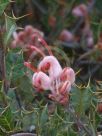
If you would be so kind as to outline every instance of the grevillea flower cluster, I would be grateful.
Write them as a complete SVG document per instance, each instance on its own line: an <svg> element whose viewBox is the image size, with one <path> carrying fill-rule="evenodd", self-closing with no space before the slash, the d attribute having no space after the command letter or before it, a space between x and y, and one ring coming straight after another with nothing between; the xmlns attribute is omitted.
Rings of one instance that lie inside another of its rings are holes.
<svg viewBox="0 0 102 136"><path fill-rule="evenodd" d="M67 67L63 69L62 68L57 59L53 56L46 56L46 58L45 56L39 64L38 67L39 72L34 73L32 80L32 82L33 86L37 88L39 90L37 91L50 90L51 92L51 94L49 94L49 98L50 98L55 101L61 104L66 104L68 101L68 95L71 89L71 85L74 83L75 79L75 74L72 68ZM47 73L49 74L46 74Z"/></svg>
<svg viewBox="0 0 102 136"><path fill-rule="evenodd" d="M75 73L72 68L68 67L66 67L63 69L60 64L56 57L54 56L51 50L47 44L43 39L41 35L38 34L40 33L35 33L35 39L37 36L37 40L48 50L49 55L45 55L44 51L37 47L33 44L34 45L29 44L28 49L29 47L30 53L35 52L39 53L43 58L42 59L39 63L36 69L29 61L24 62L24 65L29 68L34 72L32 79L32 83L34 87L38 92L42 92L46 90L50 90L49 98L63 105L66 105L68 103L69 99L69 93L71 89L71 84L72 86L75 80Z"/></svg>
<svg viewBox="0 0 102 136"><path fill-rule="evenodd" d="M30 46L28 45L30 44L38 44L36 43L35 42L35 36L36 32L38 36L38 33L40 37L40 34L43 38L43 32L42 32L37 29L36 29L29 25L28 25L24 28L25 29L21 31L17 33L18 32L14 32L13 35L13 39L14 39L11 44L12 49L13 48L15 48L19 47L24 49Z"/></svg>

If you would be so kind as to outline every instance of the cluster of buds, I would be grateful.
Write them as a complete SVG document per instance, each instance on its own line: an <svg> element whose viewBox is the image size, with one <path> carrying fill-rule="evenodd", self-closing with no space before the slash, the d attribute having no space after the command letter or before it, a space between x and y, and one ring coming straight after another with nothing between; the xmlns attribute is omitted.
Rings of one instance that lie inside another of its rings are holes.
<svg viewBox="0 0 102 136"><path fill-rule="evenodd" d="M36 34L43 37L43 32L42 32L37 29L36 29L29 25L28 25L24 28L25 29L21 31L17 33L18 32L14 32L13 35L13 39L14 39L11 44L11 48L15 48L19 47L24 49L29 47L29 43L30 45L33 44L37 44L35 38L36 35L34 34L38 33Z"/></svg>
<svg viewBox="0 0 102 136"><path fill-rule="evenodd" d="M33 41L28 41L26 45L26 47L29 51L31 57L32 53L39 53L42 57L42 58L37 67L35 68L29 60L29 57L28 59L25 63L24 61L24 65L30 69L34 72L32 79L32 83L34 87L38 92L42 92L46 90L50 90L49 98L63 105L66 105L68 103L69 99L69 93L71 89L71 87L74 83L75 79L75 73L73 69L69 67L65 67L63 70L59 62L55 56L53 54L50 48L39 33L34 31L33 36L34 41L35 39L39 42L40 40L40 44L42 44L45 49L47 49L49 55L46 55L44 51L33 43L29 43L28 45L28 42L32 42ZM19 32L16 39L16 36L14 36L14 42L17 38L18 39L19 35L21 35L21 32ZM29 37L30 35L32 36L30 32ZM23 46L22 44L21 48ZM27 40L26 38L25 40ZM23 40L24 42L24 39Z"/></svg>

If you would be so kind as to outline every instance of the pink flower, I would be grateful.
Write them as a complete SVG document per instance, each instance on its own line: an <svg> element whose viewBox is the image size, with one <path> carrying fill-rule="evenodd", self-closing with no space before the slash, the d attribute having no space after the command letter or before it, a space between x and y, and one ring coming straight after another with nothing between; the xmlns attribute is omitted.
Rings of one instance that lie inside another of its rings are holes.
<svg viewBox="0 0 102 136"><path fill-rule="evenodd" d="M88 13L87 6L85 4L81 4L77 6L72 10L72 14L76 17L85 17Z"/></svg>
<svg viewBox="0 0 102 136"><path fill-rule="evenodd" d="M48 75L51 81L50 87L51 93L49 96L49 98L59 103L64 105L65 104L68 102L68 95L71 89L71 85L74 83L75 79L75 73L72 68L67 67L63 69L61 67L57 59L53 56L45 56L47 57L43 57L45 58L40 62L38 67L39 69L40 70L44 72L48 72Z"/></svg>
<svg viewBox="0 0 102 136"><path fill-rule="evenodd" d="M27 54L28 57L27 62L24 62L24 65L29 68L34 72L32 79L32 83L34 87L37 91L41 92L45 90L49 90L52 92L49 94L49 98L59 103L64 105L68 103L69 99L69 93L71 89L71 85L74 83L75 79L75 75L74 71L70 68L67 67L67 68L62 69L62 68L59 62L55 56L53 56L52 52L48 45L47 44L43 39L39 31L30 26L26 26L24 30L20 32L14 32L13 36L14 38L13 42L12 43L13 47L20 47L23 49L27 49L25 50L24 50ZM36 68L29 62L29 58L33 55L31 54L37 54L35 53L39 53L43 58L38 65L38 67ZM42 51L42 47L45 47L47 50L49 54L48 56ZM71 38L71 34L69 33L67 32L67 36L69 35L70 40ZM38 46L41 45L41 48ZM66 34L66 30L64 33Z"/></svg>
<svg viewBox="0 0 102 136"><path fill-rule="evenodd" d="M40 31L36 29L29 25L28 25L24 28L25 29L19 32L14 32L13 35L13 39L14 39L11 44L11 48L13 48L20 47L25 49L26 48L30 45L28 44L35 44L35 34L36 32L36 37L38 37L38 35L42 37L43 37L44 34Z"/></svg>
<svg viewBox="0 0 102 136"><path fill-rule="evenodd" d="M39 91L41 92L45 90L50 90L51 92L51 94L49 94L49 98L63 105L66 105L68 103L69 99L69 95L68 95L71 89L71 85L74 83L75 79L75 73L72 68L67 67L63 69L61 67L57 59L53 56L45 56L39 64L38 67L38 71L35 72L32 79L32 83L35 88ZM31 70L35 71L35 68L34 70L31 64L26 62L25 65L31 69Z"/></svg>
<svg viewBox="0 0 102 136"><path fill-rule="evenodd" d="M41 92L45 90L50 90L51 92L51 94L49 94L49 98L63 105L66 105L68 103L69 99L69 93L71 89L71 85L74 83L75 79L75 73L72 68L67 67L63 69L62 68L59 62L55 56L53 56L51 51L49 47L45 41L39 36L38 39L42 44L48 51L49 55L47 57L45 54L41 49L30 44L28 48L31 53L33 51L39 53L43 58L38 65L36 69L30 62L25 62L24 65L31 69L34 73L33 77L32 78L32 83L35 88L39 91ZM36 37L36 34L35 35Z"/></svg>
<svg viewBox="0 0 102 136"><path fill-rule="evenodd" d="M64 30L60 33L59 40L61 40L67 42L73 41L74 37L72 33L69 31L65 29L66 30Z"/></svg>

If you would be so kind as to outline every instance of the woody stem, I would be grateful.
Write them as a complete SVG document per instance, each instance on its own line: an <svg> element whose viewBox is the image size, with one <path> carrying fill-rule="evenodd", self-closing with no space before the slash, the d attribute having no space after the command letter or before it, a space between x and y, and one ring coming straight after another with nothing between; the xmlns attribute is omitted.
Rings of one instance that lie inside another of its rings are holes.
<svg viewBox="0 0 102 136"><path fill-rule="evenodd" d="M0 75L1 73L0 77L1 75L0 79L1 77L0 81L1 79L3 83L3 88L5 93L7 93L8 89L8 87L6 77L6 70L5 57L5 47L3 43L2 32L1 30L0 32Z"/></svg>

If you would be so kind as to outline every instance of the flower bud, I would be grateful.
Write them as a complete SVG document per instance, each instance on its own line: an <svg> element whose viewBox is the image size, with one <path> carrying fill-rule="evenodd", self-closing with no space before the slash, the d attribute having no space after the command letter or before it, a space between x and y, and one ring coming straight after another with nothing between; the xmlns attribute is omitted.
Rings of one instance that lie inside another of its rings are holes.
<svg viewBox="0 0 102 136"><path fill-rule="evenodd" d="M25 34L24 32L19 32L18 34L18 38L20 41L24 41L26 39Z"/></svg>
<svg viewBox="0 0 102 136"><path fill-rule="evenodd" d="M84 17L88 14L87 7L85 4L82 4L77 6L72 10L72 14L76 17Z"/></svg>
<svg viewBox="0 0 102 136"><path fill-rule="evenodd" d="M60 77L61 81L70 81L72 85L74 83L75 79L75 73L73 69L69 67L65 67L67 68L64 68L62 72Z"/></svg>
<svg viewBox="0 0 102 136"><path fill-rule="evenodd" d="M56 23L56 18L54 16L50 16L48 19L48 22L49 26L53 27L51 28L55 27Z"/></svg>
<svg viewBox="0 0 102 136"><path fill-rule="evenodd" d="M73 41L73 34L67 30L66 29L64 30L60 33L59 40L67 42Z"/></svg>
<svg viewBox="0 0 102 136"><path fill-rule="evenodd" d="M33 33L33 27L29 25L27 25L24 30L27 35L29 35Z"/></svg>

